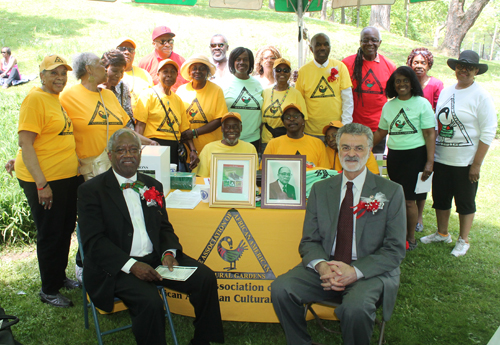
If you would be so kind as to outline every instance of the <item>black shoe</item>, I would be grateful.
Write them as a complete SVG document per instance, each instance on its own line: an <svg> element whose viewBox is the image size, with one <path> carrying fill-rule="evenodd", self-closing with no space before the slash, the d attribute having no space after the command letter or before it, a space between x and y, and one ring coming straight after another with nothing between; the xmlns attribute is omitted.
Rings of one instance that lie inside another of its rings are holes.
<svg viewBox="0 0 500 345"><path fill-rule="evenodd" d="M76 288L81 288L81 286L80 282L67 278L64 280L64 284L63 287L69 290L78 289Z"/></svg>
<svg viewBox="0 0 500 345"><path fill-rule="evenodd" d="M42 302L45 303L49 304L56 307L68 308L73 306L73 302L71 300L59 293L52 295L45 294L42 290L40 290L39 295Z"/></svg>

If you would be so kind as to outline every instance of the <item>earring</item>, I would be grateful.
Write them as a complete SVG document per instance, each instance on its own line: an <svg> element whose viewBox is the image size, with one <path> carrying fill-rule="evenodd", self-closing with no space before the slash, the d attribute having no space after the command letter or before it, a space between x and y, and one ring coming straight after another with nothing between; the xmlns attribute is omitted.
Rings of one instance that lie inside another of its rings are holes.
<svg viewBox="0 0 500 345"><path fill-rule="evenodd" d="M43 85L45 85L45 82L42 78L41 83Z"/></svg>

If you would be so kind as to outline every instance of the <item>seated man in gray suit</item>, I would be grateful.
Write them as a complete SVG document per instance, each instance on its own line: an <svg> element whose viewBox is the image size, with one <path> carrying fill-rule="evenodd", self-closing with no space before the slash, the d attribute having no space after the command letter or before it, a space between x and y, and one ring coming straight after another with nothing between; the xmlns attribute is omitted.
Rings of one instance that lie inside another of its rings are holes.
<svg viewBox="0 0 500 345"><path fill-rule="evenodd" d="M369 172L365 167L373 142L373 135L368 127L352 122L339 129L337 139L343 173L331 178L316 183L312 188L308 201L303 230L303 236L299 247L302 263L274 281L271 289L273 306L284 330L288 344L311 344L311 338L308 333L304 316L304 304L314 301L320 301L342 296L342 304L334 311L340 320L344 344L369 344L373 329L377 302L383 294L383 319L388 320L393 310L399 285L400 264L405 256L406 219L404 194L401 186ZM375 208L367 211L369 204Z"/></svg>
<svg viewBox="0 0 500 345"><path fill-rule="evenodd" d="M289 182L291 178L291 170L285 166L281 166L278 171L278 178L276 181L269 184L269 199L277 199L296 200L295 190L294 186L290 185Z"/></svg>

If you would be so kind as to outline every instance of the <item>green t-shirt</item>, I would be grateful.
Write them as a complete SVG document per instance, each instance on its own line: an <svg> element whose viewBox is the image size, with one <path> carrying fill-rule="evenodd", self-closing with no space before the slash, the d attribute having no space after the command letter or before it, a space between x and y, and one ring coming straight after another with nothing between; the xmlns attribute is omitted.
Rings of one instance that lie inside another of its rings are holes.
<svg viewBox="0 0 500 345"><path fill-rule="evenodd" d="M409 100L403 101L396 97L384 105L382 112L379 128L383 130L387 130L389 135L388 144L388 148L396 150L404 150L413 149L425 145L425 140L423 136L422 129L435 128L436 124L434 114L431 105L427 99L419 96L412 96Z"/></svg>
<svg viewBox="0 0 500 345"><path fill-rule="evenodd" d="M236 112L240 114L242 119L242 130L240 140L251 142L258 140L260 137L260 130L262 113L261 110L263 101L262 94L263 89L259 81L253 77L245 80L240 79L230 74L221 86L223 90L226 103L229 112Z"/></svg>

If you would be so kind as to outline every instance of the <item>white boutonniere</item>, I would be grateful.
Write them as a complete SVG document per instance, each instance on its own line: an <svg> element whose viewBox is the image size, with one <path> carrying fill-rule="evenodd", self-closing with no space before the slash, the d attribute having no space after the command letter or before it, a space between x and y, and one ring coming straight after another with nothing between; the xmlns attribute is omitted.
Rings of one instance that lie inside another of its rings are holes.
<svg viewBox="0 0 500 345"><path fill-rule="evenodd" d="M378 210L383 209L384 205L388 200L384 194L379 192L374 195L376 196L371 195L370 197L361 197L358 205L352 207L353 209L353 214L359 214L355 217L358 219L363 216L365 212L372 212L374 215Z"/></svg>

